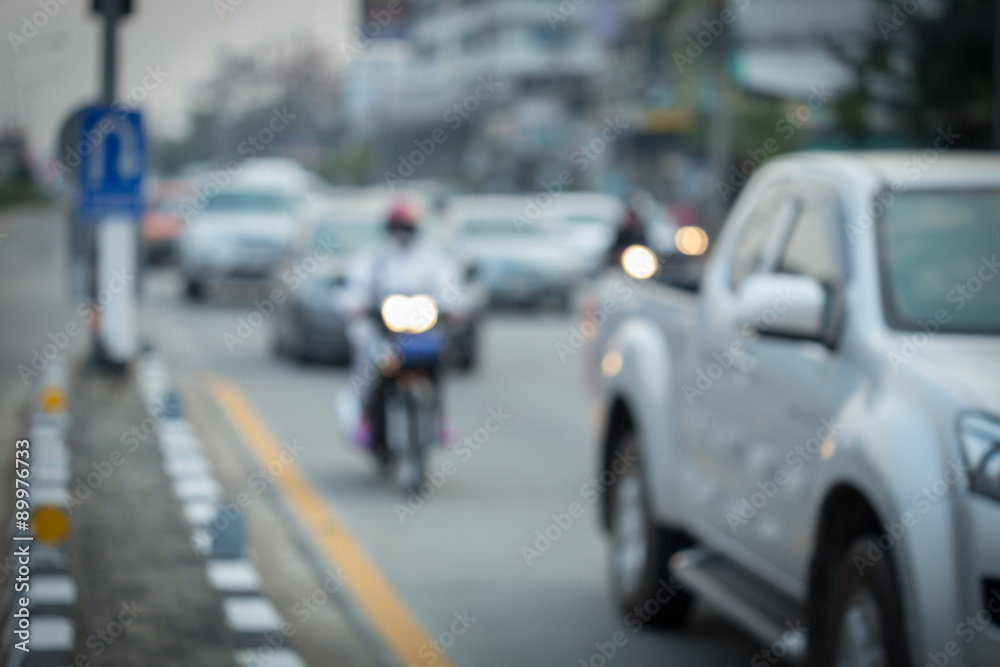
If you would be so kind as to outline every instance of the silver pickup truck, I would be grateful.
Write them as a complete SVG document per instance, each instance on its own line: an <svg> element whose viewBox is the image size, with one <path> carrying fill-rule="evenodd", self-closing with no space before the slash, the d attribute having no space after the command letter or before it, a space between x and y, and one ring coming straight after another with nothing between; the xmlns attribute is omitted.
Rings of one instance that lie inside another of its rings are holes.
<svg viewBox="0 0 1000 667"><path fill-rule="evenodd" d="M647 281L610 274L595 287L584 307L588 369L598 427L604 520L611 539L611 577L623 614L633 622L680 626L695 598L710 604L763 643L753 666L788 660L823 666L1000 666L1000 167L1000 156L951 152L945 132L934 149L913 153L806 153L777 158L758 169L736 201L695 290L670 285L668 263Z"/></svg>

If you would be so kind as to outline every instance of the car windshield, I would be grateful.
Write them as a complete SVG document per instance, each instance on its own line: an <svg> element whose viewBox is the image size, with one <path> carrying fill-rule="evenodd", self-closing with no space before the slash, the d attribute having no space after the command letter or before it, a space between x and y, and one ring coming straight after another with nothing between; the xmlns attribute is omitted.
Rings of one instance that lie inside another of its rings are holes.
<svg viewBox="0 0 1000 667"><path fill-rule="evenodd" d="M312 249L327 249L336 254L349 254L376 240L384 228L375 221L324 221L317 224L312 236Z"/></svg>
<svg viewBox="0 0 1000 667"><path fill-rule="evenodd" d="M284 213L289 211L291 207L289 199L281 194L257 192L223 192L210 199L206 210L212 212L251 212L274 213Z"/></svg>
<svg viewBox="0 0 1000 667"><path fill-rule="evenodd" d="M466 238L482 238L508 236L541 235L544 231L541 223L523 224L517 225L513 219L509 218L472 218L465 220L462 226L462 236ZM526 218L529 223L532 221Z"/></svg>
<svg viewBox="0 0 1000 667"><path fill-rule="evenodd" d="M887 317L891 326L906 329L917 329L935 319L943 331L969 333L1000 333L1000 264L1000 191L974 191L970 192L913 192L899 196L886 210L879 227L880 252Z"/></svg>

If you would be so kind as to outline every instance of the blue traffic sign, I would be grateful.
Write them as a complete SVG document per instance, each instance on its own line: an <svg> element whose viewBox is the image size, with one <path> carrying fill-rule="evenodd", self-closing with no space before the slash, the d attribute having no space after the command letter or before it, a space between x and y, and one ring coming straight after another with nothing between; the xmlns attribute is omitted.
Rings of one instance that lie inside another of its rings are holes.
<svg viewBox="0 0 1000 667"><path fill-rule="evenodd" d="M82 115L80 139L77 149L81 156L79 212L82 219L91 221L114 216L128 216L138 220L143 208L142 189L147 157L141 117L138 112L103 106L87 108Z"/></svg>

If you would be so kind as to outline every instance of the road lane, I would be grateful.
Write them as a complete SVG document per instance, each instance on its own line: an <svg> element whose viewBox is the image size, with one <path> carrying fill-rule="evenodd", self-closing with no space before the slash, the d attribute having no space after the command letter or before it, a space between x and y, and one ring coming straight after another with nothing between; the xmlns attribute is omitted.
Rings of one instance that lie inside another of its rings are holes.
<svg viewBox="0 0 1000 667"><path fill-rule="evenodd" d="M595 472L595 459L583 394L581 364L576 354L561 362L554 344L567 341L572 320L552 315L497 315L484 328L482 368L474 374L449 376L446 388L446 410L458 433L472 438L494 409L511 417L471 455L460 448L435 454L428 469L434 472L451 459L456 470L416 511L401 518L398 508L406 500L392 485L376 476L372 463L342 441L333 417L332 395L349 382L342 368L303 366L273 357L266 323L230 351L223 338L255 309L245 292L204 304L183 303L174 275L162 271L148 282L142 317L144 336L165 352L174 370L201 379L212 373L234 382L279 439L295 439L305 450L298 462L310 483L351 530L431 637L448 630L458 613L477 619L446 651L455 664L560 664L601 663L597 645L608 643L616 631L624 631L628 644L616 650L616 665L686 664L743 665L759 649L713 615L701 609L686 633L674 634L645 629L633 635L611 602L606 581L606 542L598 529L597 505L589 505L579 489ZM586 505L585 513L528 566L521 550L574 501Z"/></svg>
<svg viewBox="0 0 1000 667"><path fill-rule="evenodd" d="M373 566L364 549L294 464L294 448L284 446L260 418L238 388L231 382L214 377L209 380L210 391L244 439L251 447L259 463L269 469L271 463L281 463L283 472L275 478L305 529L317 539L327 558L338 565L347 586L382 636L403 663L421 663L422 652L431 642L379 570ZM445 654L435 656L435 662L443 667L452 667Z"/></svg>

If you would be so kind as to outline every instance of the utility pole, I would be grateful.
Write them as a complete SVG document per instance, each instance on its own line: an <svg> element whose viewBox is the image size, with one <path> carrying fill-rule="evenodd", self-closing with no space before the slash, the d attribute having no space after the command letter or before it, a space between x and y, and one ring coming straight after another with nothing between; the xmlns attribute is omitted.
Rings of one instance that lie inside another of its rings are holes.
<svg viewBox="0 0 1000 667"><path fill-rule="evenodd" d="M731 150L731 115L729 107L729 49L731 41L729 37L731 26L721 32L712 48L713 52L712 60L715 81L713 105L709 112L707 148L709 168L713 181L709 197L708 216L709 228L712 233L718 232L726 213L726 203L722 200L717 183L726 182ZM716 0L710 5L717 16L726 6L726 0Z"/></svg>
<svg viewBox="0 0 1000 667"><path fill-rule="evenodd" d="M1000 150L1000 2L995 3L995 10L993 36L994 53L993 64L993 88L992 111L992 148L995 150Z"/></svg>

